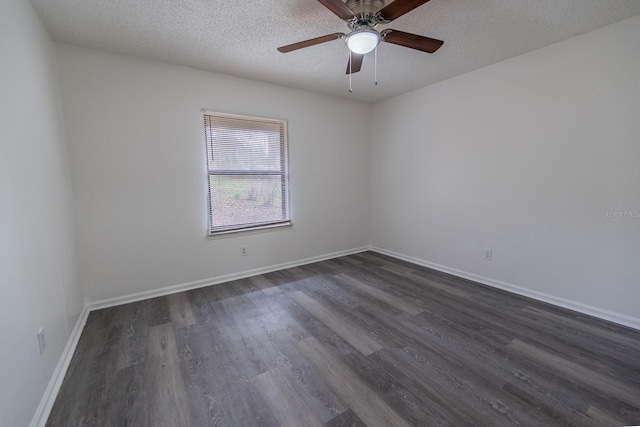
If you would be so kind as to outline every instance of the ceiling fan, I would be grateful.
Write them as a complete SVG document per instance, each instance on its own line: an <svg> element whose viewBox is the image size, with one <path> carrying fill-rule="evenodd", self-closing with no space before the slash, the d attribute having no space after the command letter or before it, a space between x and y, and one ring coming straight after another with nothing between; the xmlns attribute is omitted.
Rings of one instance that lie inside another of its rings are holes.
<svg viewBox="0 0 640 427"><path fill-rule="evenodd" d="M385 5L385 0L335 0L317 0L322 4L347 23L351 31L347 34L343 33L335 33L279 47L278 51L285 53L338 39L344 39L350 50L350 56L346 73L351 74L360 71L365 54L374 50L381 41L394 44L429 53L434 53L443 45L443 41L414 34L391 29L386 29L380 32L376 30L377 25L389 23L430 0L395 0Z"/></svg>

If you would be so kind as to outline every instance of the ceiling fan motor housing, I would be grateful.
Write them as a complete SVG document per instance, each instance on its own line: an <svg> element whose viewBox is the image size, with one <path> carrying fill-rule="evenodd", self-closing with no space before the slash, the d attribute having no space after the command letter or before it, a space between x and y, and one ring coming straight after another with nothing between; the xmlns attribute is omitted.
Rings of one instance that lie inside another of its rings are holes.
<svg viewBox="0 0 640 427"><path fill-rule="evenodd" d="M348 0L346 3L348 7L352 9L355 15L352 19L345 20L352 31L364 29L369 29L373 30L378 24L387 22L379 15L380 9L387 3L383 0Z"/></svg>
<svg viewBox="0 0 640 427"><path fill-rule="evenodd" d="M383 0L347 0L346 5L357 15L364 13L368 13L374 15L388 3Z"/></svg>

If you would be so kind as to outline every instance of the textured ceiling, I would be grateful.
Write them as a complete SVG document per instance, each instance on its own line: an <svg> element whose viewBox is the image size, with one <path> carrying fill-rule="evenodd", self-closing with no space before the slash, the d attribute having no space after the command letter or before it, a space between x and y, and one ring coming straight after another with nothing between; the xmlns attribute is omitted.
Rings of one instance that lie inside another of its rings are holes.
<svg viewBox="0 0 640 427"><path fill-rule="evenodd" d="M380 29L392 28L444 40L444 46L433 55L386 43L379 45L377 66L378 86L373 85L374 53L365 56L362 71L353 76L353 93L348 94L349 80L345 73L349 50L341 39L286 54L277 51L276 47L335 32L348 32L348 26L316 0L268 0L246 1L194 0L31 0L54 39L61 42L125 53L226 74L370 102L383 99L465 73L609 24L640 14L640 0L432 0Z"/></svg>

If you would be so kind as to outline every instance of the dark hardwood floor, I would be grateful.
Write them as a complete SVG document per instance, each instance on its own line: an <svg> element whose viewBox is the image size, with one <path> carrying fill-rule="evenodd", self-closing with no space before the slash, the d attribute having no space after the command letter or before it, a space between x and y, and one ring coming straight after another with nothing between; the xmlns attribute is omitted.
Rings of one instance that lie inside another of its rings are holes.
<svg viewBox="0 0 640 427"><path fill-rule="evenodd" d="M615 426L640 424L640 332L384 256L367 252L191 291L91 312L47 425L52 426L418 426Z"/></svg>

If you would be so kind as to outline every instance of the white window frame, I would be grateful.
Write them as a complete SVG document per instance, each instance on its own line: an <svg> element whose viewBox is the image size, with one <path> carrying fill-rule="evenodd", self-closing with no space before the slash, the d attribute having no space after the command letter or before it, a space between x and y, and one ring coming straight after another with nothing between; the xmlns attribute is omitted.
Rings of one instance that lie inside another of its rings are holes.
<svg viewBox="0 0 640 427"><path fill-rule="evenodd" d="M205 143L207 163L208 213L208 236L214 236L224 234L283 227L292 226L289 203L288 139L288 126L287 121L283 120L239 115L208 111L204 111ZM212 199L211 176L280 176L282 217L278 219L260 222L219 226L214 224L215 207ZM212 164L213 154L212 146L217 142L210 131L212 124L217 118L227 123L236 123L241 129L243 123L249 124L254 123L253 128L246 125L245 129L253 129L261 125L278 126L280 134L280 170L224 170L214 169Z"/></svg>

